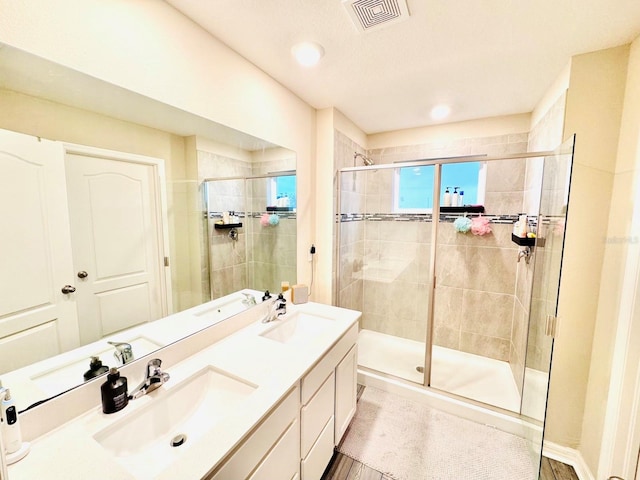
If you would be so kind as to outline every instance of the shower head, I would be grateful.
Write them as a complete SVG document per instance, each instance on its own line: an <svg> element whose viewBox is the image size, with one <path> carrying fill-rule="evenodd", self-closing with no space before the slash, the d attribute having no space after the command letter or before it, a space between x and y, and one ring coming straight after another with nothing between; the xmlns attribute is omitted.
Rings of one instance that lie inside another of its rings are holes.
<svg viewBox="0 0 640 480"><path fill-rule="evenodd" d="M357 153L354 153L354 165L355 167L355 162L358 157L361 157L364 165L366 166L370 166L374 164L373 160L372 160L363 154L359 153L355 152Z"/></svg>

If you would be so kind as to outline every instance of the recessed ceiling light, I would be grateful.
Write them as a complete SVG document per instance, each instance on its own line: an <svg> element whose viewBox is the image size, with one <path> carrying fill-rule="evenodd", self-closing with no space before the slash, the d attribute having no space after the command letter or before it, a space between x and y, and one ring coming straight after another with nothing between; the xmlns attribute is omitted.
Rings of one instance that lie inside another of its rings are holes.
<svg viewBox="0 0 640 480"><path fill-rule="evenodd" d="M451 109L448 105L442 104L434 106L430 113L432 119L435 120L442 120L447 117L448 117L451 111Z"/></svg>
<svg viewBox="0 0 640 480"><path fill-rule="evenodd" d="M302 42L292 47L292 52L298 63L306 67L309 67L317 64L324 54L324 48L319 44L312 42Z"/></svg>

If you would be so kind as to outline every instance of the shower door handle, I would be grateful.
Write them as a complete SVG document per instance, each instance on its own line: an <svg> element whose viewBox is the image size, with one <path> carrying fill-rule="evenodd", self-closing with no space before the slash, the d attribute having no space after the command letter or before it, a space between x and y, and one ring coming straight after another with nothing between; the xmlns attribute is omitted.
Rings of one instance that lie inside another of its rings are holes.
<svg viewBox="0 0 640 480"><path fill-rule="evenodd" d="M557 322L558 318L555 316L550 314L546 316L545 327L545 335L555 338L557 326Z"/></svg>

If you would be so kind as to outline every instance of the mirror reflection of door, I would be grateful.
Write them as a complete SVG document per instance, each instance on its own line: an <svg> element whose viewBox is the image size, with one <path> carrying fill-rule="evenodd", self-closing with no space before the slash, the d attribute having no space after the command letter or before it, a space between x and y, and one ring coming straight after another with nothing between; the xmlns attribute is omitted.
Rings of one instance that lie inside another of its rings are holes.
<svg viewBox="0 0 640 480"><path fill-rule="evenodd" d="M0 374L79 346L75 299L74 295L61 293L63 286L74 283L71 259L71 245L64 187L64 152L61 144L0 129L0 217L2 221L0 228Z"/></svg>
<svg viewBox="0 0 640 480"><path fill-rule="evenodd" d="M78 311L80 338L82 344L93 342L105 336L166 315L162 265L163 258L161 216L156 166L120 158L116 159L90 154L68 152L65 159L68 205L70 216L74 272L76 276L76 298Z"/></svg>

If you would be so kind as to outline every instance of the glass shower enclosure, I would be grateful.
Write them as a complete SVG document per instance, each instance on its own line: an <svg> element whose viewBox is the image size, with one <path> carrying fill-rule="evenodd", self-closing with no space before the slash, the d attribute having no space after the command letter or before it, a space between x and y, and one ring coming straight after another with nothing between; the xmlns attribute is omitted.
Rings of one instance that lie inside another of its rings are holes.
<svg viewBox="0 0 640 480"><path fill-rule="evenodd" d="M341 169L337 177L338 199L335 301L337 305L362 311L358 368L431 388L520 415L539 427L530 434L533 461L539 463L560 272L573 149L573 140L553 152L541 152L500 158L480 156L430 160ZM513 238L514 222L525 221L532 238Z"/></svg>
<svg viewBox="0 0 640 480"><path fill-rule="evenodd" d="M277 173L243 177L208 179L202 184L206 211L205 215L207 251L209 256L208 273L212 298L218 298L244 288L279 292L283 281L296 282L296 172L275 172Z"/></svg>

